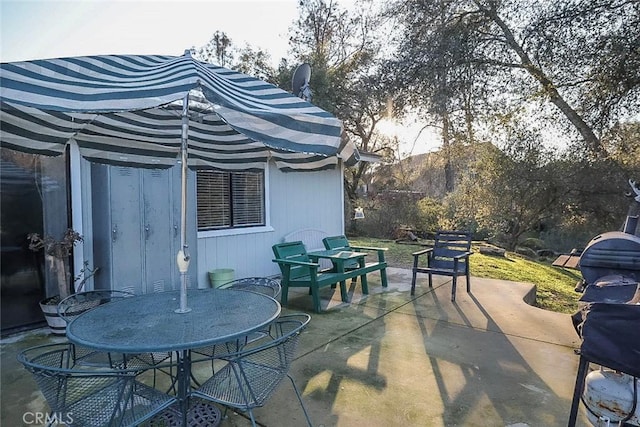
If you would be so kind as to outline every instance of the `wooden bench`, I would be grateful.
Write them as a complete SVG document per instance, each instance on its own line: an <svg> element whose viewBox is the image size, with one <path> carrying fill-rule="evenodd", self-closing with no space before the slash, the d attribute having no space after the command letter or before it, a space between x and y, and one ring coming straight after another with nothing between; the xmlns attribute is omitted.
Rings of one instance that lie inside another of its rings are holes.
<svg viewBox="0 0 640 427"><path fill-rule="evenodd" d="M281 283L282 291L280 297L282 306L286 306L288 301L288 291L290 287L308 287L313 301L314 312L321 313L321 308L319 291L322 287L340 284L341 296L343 302L348 302L346 288L346 280L363 275L368 271L367 267L350 269L342 273L331 271L320 271L318 263L312 262L303 243L300 241L281 243L272 246L273 252L276 258L272 260L278 264L282 274L282 279Z"/></svg>
<svg viewBox="0 0 640 427"><path fill-rule="evenodd" d="M414 252L413 275L411 289L411 295L415 294L416 279L417 273L427 273L429 287L432 288L432 274L450 276L453 278L451 300L455 301L457 278L459 276L466 275L467 283L467 292L470 292L469 256L472 254L471 249L472 234L470 232L450 231L438 231L435 236L434 247ZM419 259L422 255L426 255L426 266L420 266Z"/></svg>
<svg viewBox="0 0 640 427"><path fill-rule="evenodd" d="M339 236L331 236L323 239L323 243L326 249L337 249L362 252L376 252L377 256L377 261L367 262L363 270L367 273L375 271L380 271L381 283L384 288L388 285L386 272L387 264L385 260L385 252L387 248L370 247L362 246L352 246L345 235ZM345 268L350 270L356 268L362 268L355 262L344 266ZM363 293L367 295L368 291L363 282ZM356 275L352 279L354 282L358 279Z"/></svg>

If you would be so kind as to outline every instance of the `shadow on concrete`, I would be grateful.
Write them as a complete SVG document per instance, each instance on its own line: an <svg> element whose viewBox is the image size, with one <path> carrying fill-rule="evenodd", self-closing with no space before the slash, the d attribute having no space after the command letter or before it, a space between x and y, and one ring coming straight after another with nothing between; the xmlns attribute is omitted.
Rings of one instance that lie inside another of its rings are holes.
<svg viewBox="0 0 640 427"><path fill-rule="evenodd" d="M369 427L412 426L546 426L566 425L578 361L573 350L579 343L568 315L548 312L526 305L522 299L533 289L531 285L472 277L473 293L468 295L463 288L459 289L456 303L450 302L450 285L445 277L436 277L432 290L420 279L415 297L410 296L411 270L388 269L389 287L383 289L376 273L369 278L370 295L362 295L359 283L349 285L350 304L341 302L339 290L325 288L322 292L323 313L318 314L311 312L311 299L305 289L291 294L289 307L283 309L283 314L299 311L309 312L313 318L302 335L291 373L303 395L304 402L316 427L365 425ZM2 340L2 426L23 425L21 418L25 412L46 409L35 383L14 358L20 349L52 340L47 334L32 333ZM255 412L259 425L270 427L296 427L304 424L304 416L295 401L290 384L285 380L266 405ZM230 413L222 427L245 427L250 425L245 417Z"/></svg>

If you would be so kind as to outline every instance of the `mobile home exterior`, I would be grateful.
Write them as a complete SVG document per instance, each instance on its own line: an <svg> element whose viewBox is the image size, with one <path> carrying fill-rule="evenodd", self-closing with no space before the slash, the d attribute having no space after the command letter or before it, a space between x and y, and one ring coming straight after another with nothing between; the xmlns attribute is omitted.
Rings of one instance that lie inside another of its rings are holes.
<svg viewBox="0 0 640 427"><path fill-rule="evenodd" d="M85 180L80 185L83 199L75 202L75 210L81 211L82 231L85 237L83 257L102 269L95 279L95 288L109 288L139 293L154 292L179 288L179 276L175 258L178 250L179 192L180 177L176 167L168 170L150 170L94 164L81 160ZM209 271L216 269L233 269L235 278L279 275L277 264L273 263L272 245L282 242L286 236L298 230L315 229L330 235L344 234L344 206L343 171L341 167L318 171L282 171L272 163L266 163L264 169L264 223L251 226L199 229L198 215L203 213L198 204L197 174L191 170L188 177L187 233L191 260L189 278L191 285L203 288L210 286Z"/></svg>

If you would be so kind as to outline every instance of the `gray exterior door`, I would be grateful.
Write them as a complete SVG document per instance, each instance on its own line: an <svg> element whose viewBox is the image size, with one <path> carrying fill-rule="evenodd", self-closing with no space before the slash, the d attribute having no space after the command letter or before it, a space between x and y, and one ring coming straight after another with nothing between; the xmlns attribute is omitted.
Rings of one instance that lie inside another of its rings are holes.
<svg viewBox="0 0 640 427"><path fill-rule="evenodd" d="M179 289L180 279L176 264L176 255L180 245L180 167L165 170L141 169L92 164L92 205L93 209L94 261L101 269L95 280L95 288L121 290L140 294ZM188 242L192 252L196 246L196 223L188 220ZM191 253L192 261L190 268L190 283L196 283L195 276L197 269L195 253ZM195 197L189 197L188 216L195 219Z"/></svg>

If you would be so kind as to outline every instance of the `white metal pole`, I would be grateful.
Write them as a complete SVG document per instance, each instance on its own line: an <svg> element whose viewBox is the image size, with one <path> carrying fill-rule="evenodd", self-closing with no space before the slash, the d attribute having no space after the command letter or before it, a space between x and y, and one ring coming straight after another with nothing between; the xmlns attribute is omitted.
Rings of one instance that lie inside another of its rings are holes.
<svg viewBox="0 0 640 427"><path fill-rule="evenodd" d="M187 276L190 260L190 256L188 252L188 245L186 239L186 220L187 198L187 178L188 168L187 164L188 158L188 133L189 123L188 112L189 96L187 92L183 100L182 120L181 155L181 246L177 256L177 263L181 278L180 301L180 307L174 311L178 313L185 313L191 311L187 304Z"/></svg>

